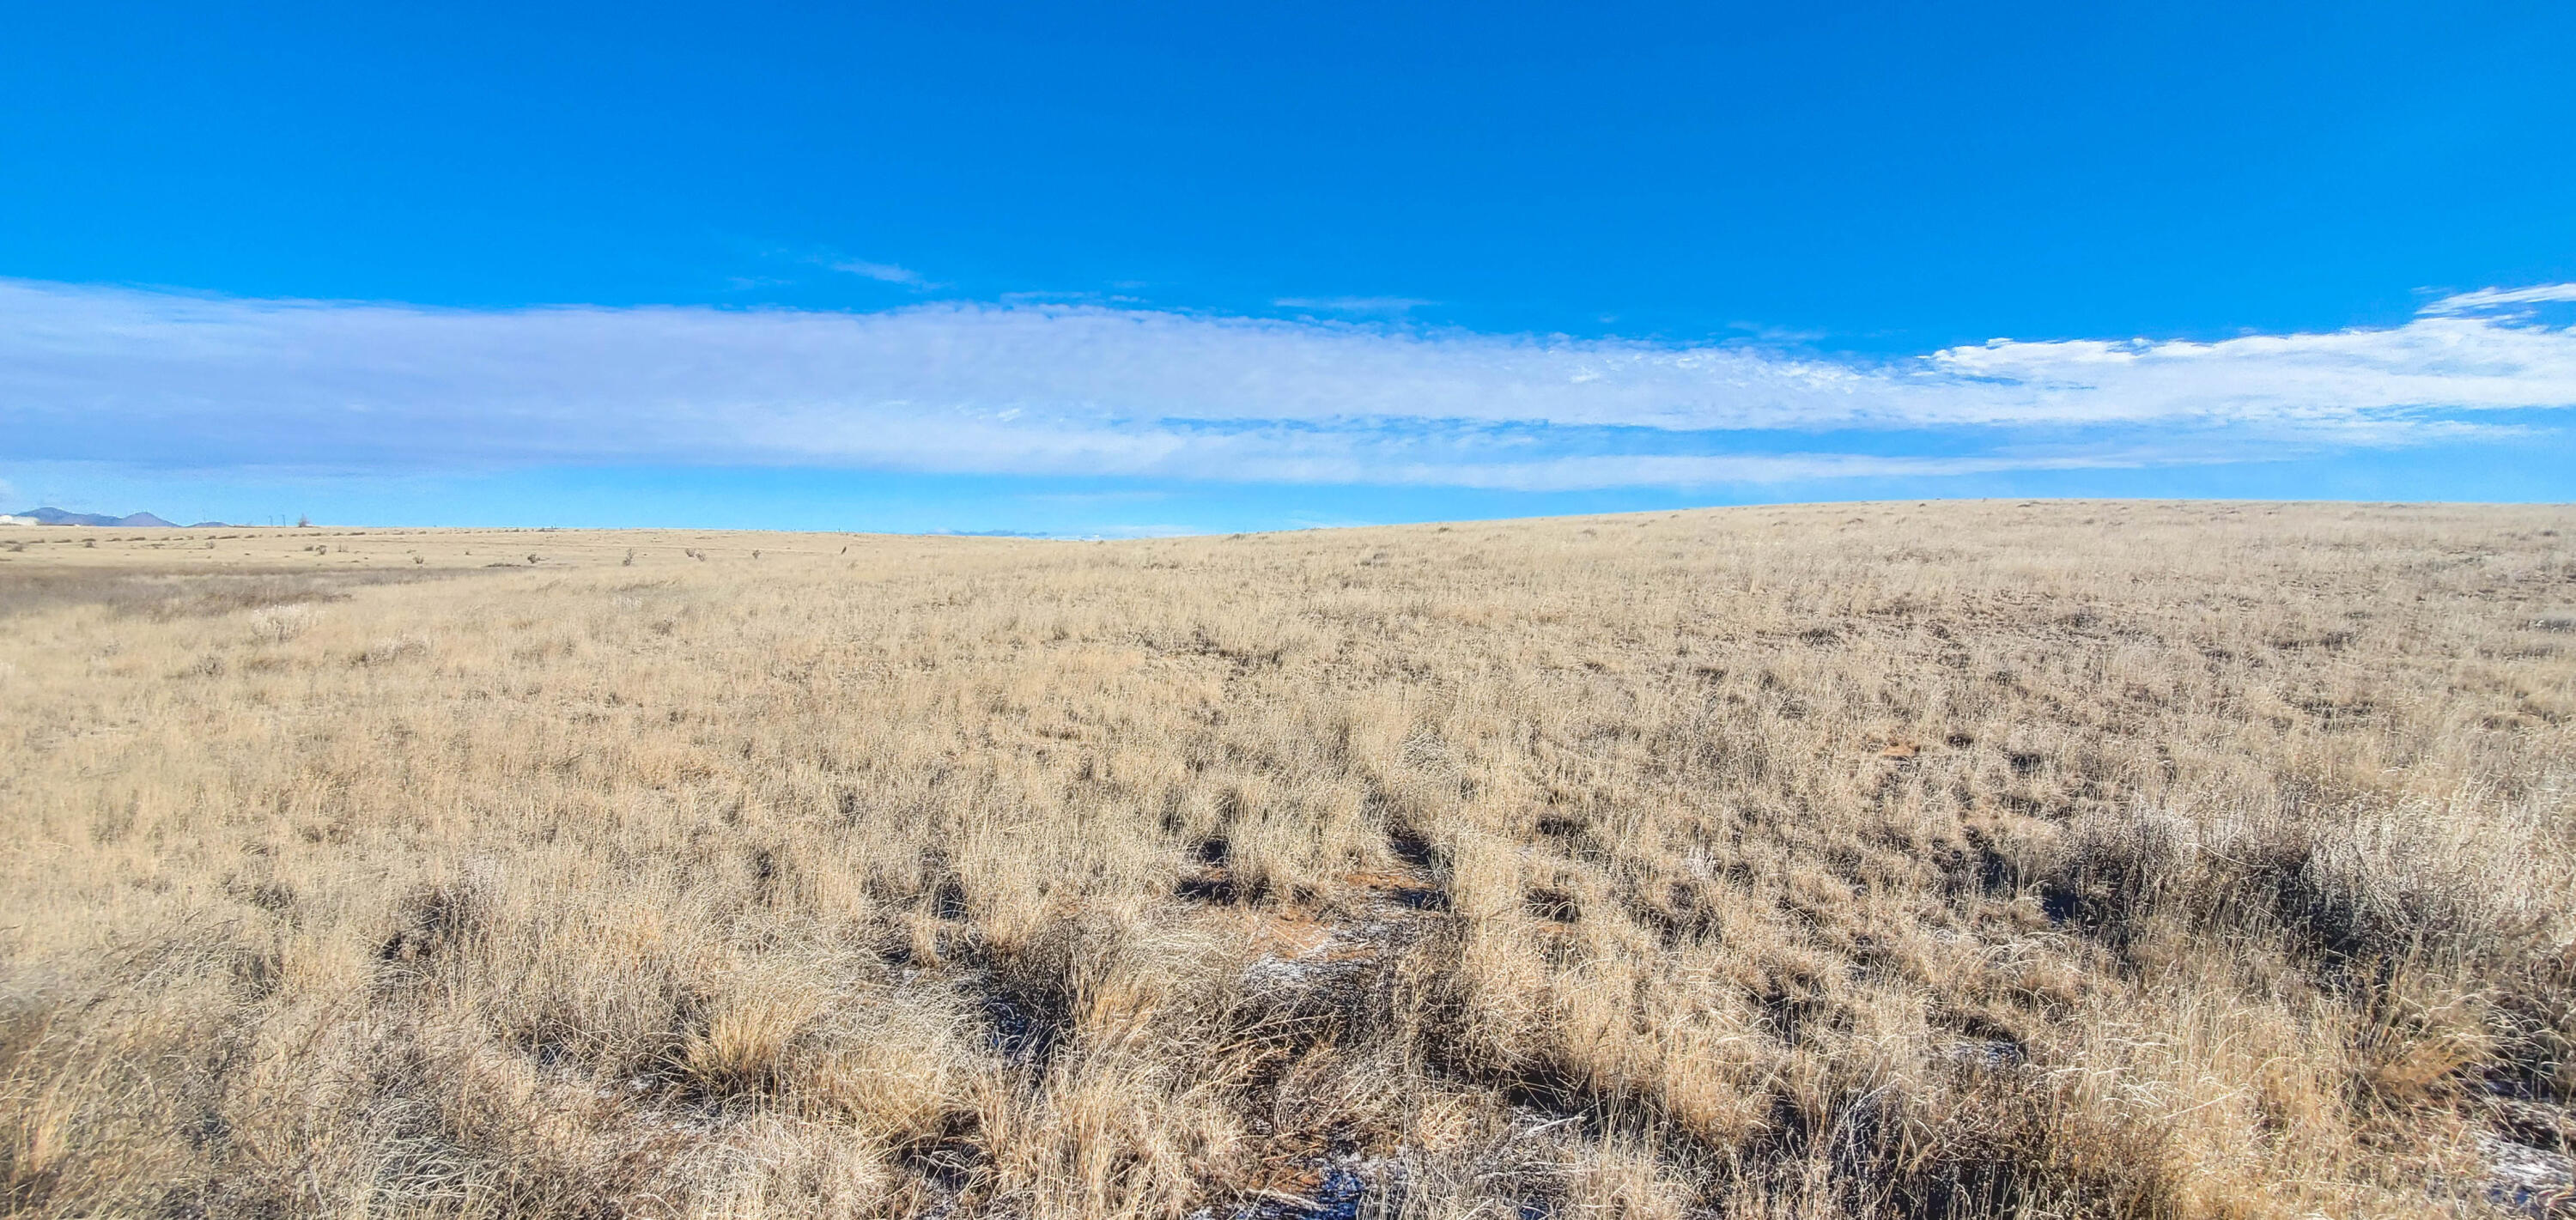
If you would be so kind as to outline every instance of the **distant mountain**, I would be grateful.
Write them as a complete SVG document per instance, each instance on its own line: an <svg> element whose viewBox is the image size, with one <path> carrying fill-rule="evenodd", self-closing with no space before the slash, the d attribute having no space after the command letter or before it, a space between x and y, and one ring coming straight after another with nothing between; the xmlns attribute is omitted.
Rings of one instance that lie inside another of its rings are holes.
<svg viewBox="0 0 2576 1220"><path fill-rule="evenodd" d="M101 514L74 513L52 507L33 508L13 515L33 519L45 525L70 525L137 528L178 528L175 524L148 512L140 512L121 517L111 517ZM199 525L211 527L222 523L206 522Z"/></svg>
<svg viewBox="0 0 2576 1220"><path fill-rule="evenodd" d="M81 514L50 507L29 509L12 515L32 519L47 525L115 526L119 520L99 514Z"/></svg>

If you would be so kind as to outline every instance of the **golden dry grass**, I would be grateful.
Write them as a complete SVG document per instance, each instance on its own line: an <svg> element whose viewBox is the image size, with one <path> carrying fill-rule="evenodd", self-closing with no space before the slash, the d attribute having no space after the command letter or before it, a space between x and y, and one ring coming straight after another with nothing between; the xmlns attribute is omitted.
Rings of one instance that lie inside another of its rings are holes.
<svg viewBox="0 0 2576 1220"><path fill-rule="evenodd" d="M2576 513L2564 508L1991 503L1800 507L1124 543L663 533L17 530L0 537L0 1203L23 1215L1184 1215L1617 1216L2348 1216L2552 1207L2499 1177L2499 1148L2549 1169L2576 1074Z"/></svg>

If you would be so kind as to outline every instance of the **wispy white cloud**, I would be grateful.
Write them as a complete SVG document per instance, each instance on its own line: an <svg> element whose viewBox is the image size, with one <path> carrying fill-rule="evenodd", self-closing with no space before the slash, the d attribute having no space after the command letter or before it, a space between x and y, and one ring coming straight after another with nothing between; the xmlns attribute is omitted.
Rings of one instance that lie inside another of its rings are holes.
<svg viewBox="0 0 2576 1220"><path fill-rule="evenodd" d="M2516 305L2576 302L2576 284L2555 284L2512 289L2489 288L2447 296L2422 307L2421 314L2433 316L2447 316L2491 311Z"/></svg>
<svg viewBox="0 0 2576 1220"><path fill-rule="evenodd" d="M1727 324L1729 329L1743 332L1750 339L1762 342L1777 344L1811 343L1829 337L1825 331L1803 330L1750 322L1738 321Z"/></svg>
<svg viewBox="0 0 2576 1220"><path fill-rule="evenodd" d="M2528 412L2576 407L2576 330L2533 324L2512 306L2576 297L2576 287L2500 290L2445 299L2401 326L2218 341L2000 341L1897 360L1826 359L1723 344L1694 346L1190 315L1095 305L931 305L874 313L672 307L461 310L378 303L240 299L0 280L0 458L402 469L493 463L818 464L945 472L1114 475L1550 489L1799 481L2230 460L2339 447L2400 445L2533 426Z"/></svg>
<svg viewBox="0 0 2576 1220"><path fill-rule="evenodd" d="M1338 297L1285 297L1274 300L1273 305L1281 308L1365 317L1401 317L1413 310L1437 304L1433 301L1415 298L1390 296L1342 296Z"/></svg>
<svg viewBox="0 0 2576 1220"><path fill-rule="evenodd" d="M829 269L891 284L919 287L928 286L926 279L919 273L899 265L852 259L837 259L824 263Z"/></svg>

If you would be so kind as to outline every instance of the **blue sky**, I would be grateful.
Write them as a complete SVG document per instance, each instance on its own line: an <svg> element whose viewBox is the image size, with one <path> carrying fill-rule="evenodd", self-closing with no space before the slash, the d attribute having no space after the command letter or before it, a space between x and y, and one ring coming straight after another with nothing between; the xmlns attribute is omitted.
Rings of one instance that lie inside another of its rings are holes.
<svg viewBox="0 0 2576 1220"><path fill-rule="evenodd" d="M2008 494L2576 500L2576 138L2576 10L2559 4L2090 6L700 6L42 5L10 2L0 74L0 500L189 518L443 524L667 524L1131 534L1810 499Z"/></svg>

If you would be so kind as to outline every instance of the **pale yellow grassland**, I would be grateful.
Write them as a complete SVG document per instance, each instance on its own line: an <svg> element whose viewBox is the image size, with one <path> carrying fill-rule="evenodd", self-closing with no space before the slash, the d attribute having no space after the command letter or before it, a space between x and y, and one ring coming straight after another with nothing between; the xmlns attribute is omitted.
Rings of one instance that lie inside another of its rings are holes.
<svg viewBox="0 0 2576 1220"><path fill-rule="evenodd" d="M1319 1199L1400 1216L2427 1216L2558 1206L2498 1168L2565 1151L2576 1024L2576 509L2000 502L1813 506L1115 543L666 532L0 529L0 1209L41 1216L628 1215L1287 1216Z"/></svg>

